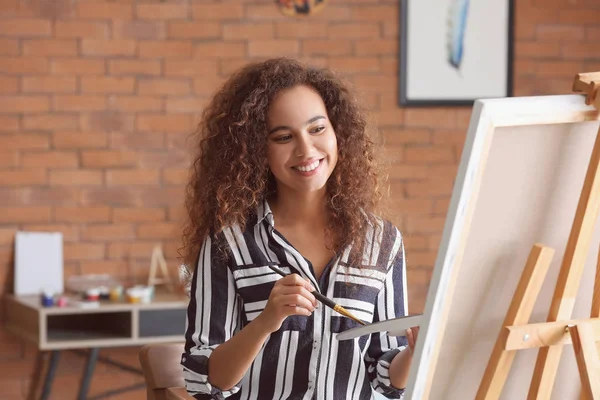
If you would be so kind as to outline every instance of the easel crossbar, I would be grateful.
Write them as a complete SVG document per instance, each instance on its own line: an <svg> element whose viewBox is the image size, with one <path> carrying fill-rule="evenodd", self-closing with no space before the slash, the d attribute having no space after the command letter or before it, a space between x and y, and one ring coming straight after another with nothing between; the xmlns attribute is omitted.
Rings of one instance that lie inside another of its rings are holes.
<svg viewBox="0 0 600 400"><path fill-rule="evenodd" d="M515 326L509 326L505 327L507 333L504 345L504 350L509 351L545 347L559 345L572 344L572 339L566 327L582 325L589 323L593 330L596 342L600 341L600 318L583 319L551 322L538 323Z"/></svg>

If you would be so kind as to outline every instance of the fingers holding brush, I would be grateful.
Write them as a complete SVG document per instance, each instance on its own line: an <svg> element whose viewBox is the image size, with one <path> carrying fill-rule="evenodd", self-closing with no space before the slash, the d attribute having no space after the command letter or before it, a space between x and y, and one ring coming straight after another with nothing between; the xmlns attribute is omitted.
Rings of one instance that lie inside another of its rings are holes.
<svg viewBox="0 0 600 400"><path fill-rule="evenodd" d="M291 315L299 315L310 316L317 306L317 302L311 291L314 291L310 283L296 274L291 274L277 281L274 286L271 292L265 308L259 316L262 323L266 325L271 332L278 330L285 319Z"/></svg>

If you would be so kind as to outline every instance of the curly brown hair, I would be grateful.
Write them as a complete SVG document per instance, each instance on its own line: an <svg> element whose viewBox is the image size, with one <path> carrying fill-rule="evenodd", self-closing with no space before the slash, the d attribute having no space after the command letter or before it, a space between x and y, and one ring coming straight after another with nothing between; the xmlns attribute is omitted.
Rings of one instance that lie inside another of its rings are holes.
<svg viewBox="0 0 600 400"><path fill-rule="evenodd" d="M246 65L232 75L215 94L203 112L201 121L193 137L195 149L186 196L187 221L184 225L182 255L183 263L189 267L196 262L200 246L208 235L212 237L226 227L238 224L243 228L260 203L276 190L274 179L267 166L267 113L272 100L279 91L299 85L311 87L322 97L337 138L338 148L338 162L327 184L328 229L328 246L337 252L352 243L353 255L362 250L369 223L377 226L374 216L381 197L379 165L374 156L374 142L367 131L367 119L356 97L342 78L328 69L312 67L289 58L277 58Z"/></svg>

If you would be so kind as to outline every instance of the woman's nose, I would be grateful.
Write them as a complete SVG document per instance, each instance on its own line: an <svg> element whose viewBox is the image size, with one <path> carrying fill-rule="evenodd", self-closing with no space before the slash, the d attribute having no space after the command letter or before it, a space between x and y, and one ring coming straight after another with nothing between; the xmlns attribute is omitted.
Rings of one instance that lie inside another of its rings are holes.
<svg viewBox="0 0 600 400"><path fill-rule="evenodd" d="M306 135L302 135L298 137L297 143L295 151L295 155L298 157L302 157L308 155L310 152L313 145L310 136Z"/></svg>

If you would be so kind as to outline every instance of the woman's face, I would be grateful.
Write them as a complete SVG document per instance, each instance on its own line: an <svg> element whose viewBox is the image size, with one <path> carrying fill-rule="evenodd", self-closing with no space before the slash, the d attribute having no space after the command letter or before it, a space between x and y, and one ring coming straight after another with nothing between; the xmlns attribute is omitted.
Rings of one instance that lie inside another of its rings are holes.
<svg viewBox="0 0 600 400"><path fill-rule="evenodd" d="M269 109L267 117L268 141L268 153L267 157L268 165L276 180L278 191L287 190L301 193L314 192L324 189L327 181L336 166L338 155L336 135L329 120L324 102L318 93L310 87L304 86L297 86L283 90L276 95Z"/></svg>

